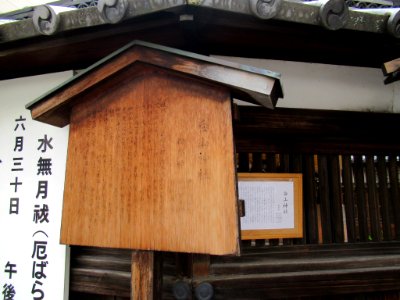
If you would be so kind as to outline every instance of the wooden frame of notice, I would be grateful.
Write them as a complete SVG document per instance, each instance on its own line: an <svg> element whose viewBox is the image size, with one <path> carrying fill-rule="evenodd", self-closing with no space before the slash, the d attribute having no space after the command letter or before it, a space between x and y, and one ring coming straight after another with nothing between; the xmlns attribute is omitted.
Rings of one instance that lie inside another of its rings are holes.
<svg viewBox="0 0 400 300"><path fill-rule="evenodd" d="M251 182L258 185L263 184L263 182L268 183L270 187L273 182L286 182L293 183L292 189L290 193L284 193L289 197L293 197L292 199L288 199L293 205L293 210L291 215L293 218L292 227L283 226L282 228L277 228L276 225L272 228L241 229L241 239L244 240L263 239L286 238L299 238L303 236L303 213L302 200L303 196L302 187L302 174L292 173L238 173L239 199L244 200L245 204L245 217L251 212L246 211L246 199L243 199L240 194L240 186L245 182ZM253 199L247 199L247 204ZM285 196L282 197L285 201Z"/></svg>

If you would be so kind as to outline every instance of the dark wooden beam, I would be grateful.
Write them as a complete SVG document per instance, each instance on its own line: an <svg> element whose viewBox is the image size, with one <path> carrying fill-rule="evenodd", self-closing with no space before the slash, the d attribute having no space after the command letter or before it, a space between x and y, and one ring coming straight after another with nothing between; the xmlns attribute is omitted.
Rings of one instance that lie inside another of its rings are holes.
<svg viewBox="0 0 400 300"><path fill-rule="evenodd" d="M271 111L257 107L243 107L239 107L240 121L234 124L237 152L270 152L325 153L355 154L380 153L398 153L400 146L400 140L395 136L400 130L400 118L398 114L319 110L278 108Z"/></svg>
<svg viewBox="0 0 400 300"><path fill-rule="evenodd" d="M397 253L399 245L398 243L370 243L368 244L318 245L308 246L293 246L271 247L267 249L259 248L248 249L242 257L235 258L231 257L212 257L209 276L194 280L194 285L199 281L211 283L215 291L216 299L262 299L295 297L323 296L393 290L397 290L400 282L400 261Z"/></svg>
<svg viewBox="0 0 400 300"><path fill-rule="evenodd" d="M130 42L136 39L149 41L168 46L182 46L183 43L181 29L176 16L169 13L159 13L150 17L143 17L115 26L107 25L73 31L58 35L52 36L42 36L34 39L22 40L10 43L2 44L0 50L0 64L2 68L0 75L0 80L3 79L41 74L66 70L75 70L84 69Z"/></svg>
<svg viewBox="0 0 400 300"><path fill-rule="evenodd" d="M318 26L273 20L262 20L252 16L232 13L200 7L196 8L185 9L179 8L172 11L166 11L140 17L117 24L98 26L61 33L50 36L43 36L1 44L0 53L0 64L2 68L0 79L4 79L74 69L85 68L131 41L137 39L191 51L202 54L209 54L323 63L381 68L382 63L397 58L400 48L400 41L388 35L347 30L330 31ZM181 14L189 14L192 20L180 21Z"/></svg>

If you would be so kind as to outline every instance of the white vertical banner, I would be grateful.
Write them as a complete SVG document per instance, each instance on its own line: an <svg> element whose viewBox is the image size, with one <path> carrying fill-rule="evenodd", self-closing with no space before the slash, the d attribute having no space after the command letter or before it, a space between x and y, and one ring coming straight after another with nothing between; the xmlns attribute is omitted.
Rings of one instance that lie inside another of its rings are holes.
<svg viewBox="0 0 400 300"><path fill-rule="evenodd" d="M29 111L25 109L25 105L72 76L72 71L54 74L0 81L0 234L1 238L0 255L0 299L26 300L31 299L38 300L42 299L59 300L68 298L68 287L64 284L69 281L66 275L67 252L67 247L59 244L61 222L64 182L68 137L68 127L59 128L32 120Z"/></svg>

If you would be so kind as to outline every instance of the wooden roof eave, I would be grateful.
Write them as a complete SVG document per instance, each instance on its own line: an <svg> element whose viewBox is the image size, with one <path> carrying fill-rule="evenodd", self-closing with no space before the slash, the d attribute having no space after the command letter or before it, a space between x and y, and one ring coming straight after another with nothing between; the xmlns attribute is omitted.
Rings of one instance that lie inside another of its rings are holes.
<svg viewBox="0 0 400 300"><path fill-rule="evenodd" d="M214 58L140 41L134 41L103 59L32 102L26 105L27 109L31 110L32 118L53 125L61 127L69 124L69 111L73 98L128 66L138 62L152 65L200 79L218 83L227 87L231 90L232 96L248 102L259 104L268 108L274 108L278 98L283 97L279 74L266 70L229 62Z"/></svg>
<svg viewBox="0 0 400 300"><path fill-rule="evenodd" d="M0 25L0 44L28 38L37 37L41 35L52 35L62 32L108 24L114 24L131 19L161 11L175 11L182 15L200 7L232 13L248 15L261 19L272 19L290 22L321 26L331 30L345 29L381 33L388 33L397 38L400 38L400 32L396 29L400 21L399 8L360 9L348 8L344 1L332 0L301 1L293 0L279 0L268 2L263 2L263 6L257 5L258 1L244 1L239 5L230 5L229 2L222 4L215 3L211 1L198 2L179 0L172 3L165 1L160 4L147 6L143 4L138 0L115 1L114 5L110 5L104 0L99 2L98 6L61 12L57 12L57 6L47 5L39 6L34 9L33 18ZM115 15L115 8L119 9Z"/></svg>
<svg viewBox="0 0 400 300"><path fill-rule="evenodd" d="M400 32L396 29L400 21L400 14L398 8L361 9L347 8L345 1L331 0L303 1L291 0L277 0L270 3L264 2L262 6L257 5L257 1L245 1L240 5L218 4L206 1L201 3L179 0L172 3L166 1L158 5L147 6L141 5L140 1L136 0L123 1L119 0L110 7L105 0L99 2L97 7L57 12L57 6L47 5L39 6L34 9L33 17L28 19L0 25L0 44L28 38L37 37L41 35L53 35L57 33L107 24L115 24L123 21L158 12L175 10L184 15L194 9L200 7L228 12L254 16L260 19L270 19L321 26L331 30L345 29L381 33L388 33L397 38L400 38ZM119 7L118 14L112 13L107 11L115 11L115 7Z"/></svg>

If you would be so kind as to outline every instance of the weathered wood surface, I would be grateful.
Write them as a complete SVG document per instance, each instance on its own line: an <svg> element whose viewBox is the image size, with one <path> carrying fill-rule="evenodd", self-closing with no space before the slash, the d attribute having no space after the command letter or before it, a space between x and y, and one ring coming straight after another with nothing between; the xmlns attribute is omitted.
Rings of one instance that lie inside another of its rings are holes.
<svg viewBox="0 0 400 300"><path fill-rule="evenodd" d="M101 88L91 90L72 108L61 236L61 242L65 244L118 248L220 254L237 254L239 234L231 111L231 99L228 91L196 81L190 81L158 69L144 69L142 74L132 81L131 76L139 74L137 68L128 68L123 72L103 83Z"/></svg>
<svg viewBox="0 0 400 300"><path fill-rule="evenodd" d="M72 247L71 254L70 285L70 291L75 292L125 297L130 297L131 263L131 250L91 248L83 247Z"/></svg>
<svg viewBox="0 0 400 300"><path fill-rule="evenodd" d="M156 253L152 251L132 251L131 270L131 300L144 300L161 299L162 283L162 261L160 261L161 255L160 253Z"/></svg>
<svg viewBox="0 0 400 300"><path fill-rule="evenodd" d="M132 279L131 274L133 263L138 261L137 257L132 257L132 251L123 249L111 249L101 248L81 247L73 246L71 252L71 265L70 288L70 294L74 296L69 299L78 299L78 295L82 295L83 299L108 299L105 295L118 299L131 299L131 283ZM154 253L154 259L155 267L153 270L155 279L153 284L158 286L152 292L161 292L163 283L162 279L166 280L166 285L171 286L173 280L177 275L174 254L170 253ZM155 299L161 299L160 295L156 294ZM97 295L92 298L88 295Z"/></svg>
<svg viewBox="0 0 400 300"><path fill-rule="evenodd" d="M376 154L398 153L400 146L400 140L393 136L393 132L400 132L400 114L335 111L277 108L272 112L258 107L239 107L240 121L235 124L235 139L238 152L306 153L315 154L319 153L332 154Z"/></svg>
<svg viewBox="0 0 400 300"><path fill-rule="evenodd" d="M206 278L199 278L195 281L207 281L213 285L216 295L215 299L262 299L287 297L316 296L387 290L397 290L400 282L400 259L398 243L383 243L381 244L305 246L289 246L249 250L241 257L235 258L219 257L213 257L211 264L210 275Z"/></svg>
<svg viewBox="0 0 400 300"><path fill-rule="evenodd" d="M382 242L378 243L335 245L306 245L254 248L247 248L241 257L221 257L211 256L211 263L208 270L204 271L204 266L197 270L193 279L195 284L202 282L211 282L216 290L216 299L266 299L271 298L302 297L334 295L353 294L371 292L397 290L400 283L400 244L396 242ZM71 270L71 292L84 292L92 294L103 294L105 289L111 284L104 279L109 275L103 266L105 257L101 249L90 249L91 263L90 267L85 265L85 261L80 258L85 248L73 247L73 252ZM173 299L171 292L174 282L179 278L175 271L176 266L170 256L170 258L164 260L163 299ZM127 280L115 280L114 285L113 296L124 297L129 293L130 281L129 275ZM83 283L81 277L76 277L76 260L80 261L79 268L86 269L91 276ZM122 250L113 250L115 255L123 256L126 262L124 268L130 267L130 254ZM197 264L204 265L208 261L205 256L199 260L195 260Z"/></svg>

